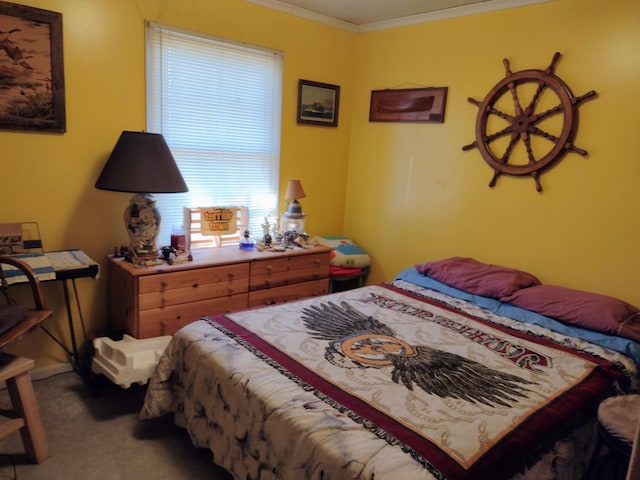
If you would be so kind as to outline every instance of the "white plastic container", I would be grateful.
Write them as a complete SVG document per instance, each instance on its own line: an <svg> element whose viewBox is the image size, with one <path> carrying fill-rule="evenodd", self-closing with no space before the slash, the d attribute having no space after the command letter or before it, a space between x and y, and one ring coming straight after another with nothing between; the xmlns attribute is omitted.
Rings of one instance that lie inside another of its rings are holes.
<svg viewBox="0 0 640 480"><path fill-rule="evenodd" d="M124 388L129 388L133 382L142 385L147 383L159 359L172 337L166 336L144 339L137 339L125 334L121 341L114 341L107 337L96 338L93 342L95 349L95 355L92 360L92 372L99 374L103 374L114 383Z"/></svg>

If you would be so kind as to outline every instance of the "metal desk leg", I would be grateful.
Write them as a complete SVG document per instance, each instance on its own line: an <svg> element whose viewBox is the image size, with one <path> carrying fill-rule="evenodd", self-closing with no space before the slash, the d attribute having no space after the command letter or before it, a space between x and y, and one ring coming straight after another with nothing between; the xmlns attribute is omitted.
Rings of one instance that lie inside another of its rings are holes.
<svg viewBox="0 0 640 480"><path fill-rule="evenodd" d="M53 339L60 347L64 349L67 354L71 359L73 366L77 373L82 373L82 369L80 363L79 352L77 344L74 321L73 316L68 283L67 283L69 279L63 279L62 281L64 294L65 306L67 314L68 325L72 348L70 349L61 341L51 333L43 326L41 327L49 337ZM75 283L75 279L70 279L72 283L76 301L76 305L84 333L84 321L77 292L77 288Z"/></svg>
<svg viewBox="0 0 640 480"><path fill-rule="evenodd" d="M66 308L67 312L68 324L72 347L72 360L77 371L81 370L80 369L80 364L76 339L75 334L75 330L72 312L71 308L69 290L67 282L68 280L63 280L63 284L65 303ZM79 304L76 287L74 279L71 279L74 289L74 293L76 298L76 302L79 309Z"/></svg>

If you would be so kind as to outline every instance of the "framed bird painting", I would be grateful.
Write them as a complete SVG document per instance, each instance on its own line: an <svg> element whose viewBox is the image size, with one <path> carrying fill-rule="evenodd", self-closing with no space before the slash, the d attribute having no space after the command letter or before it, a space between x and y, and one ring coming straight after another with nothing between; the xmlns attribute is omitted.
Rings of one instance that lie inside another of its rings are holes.
<svg viewBox="0 0 640 480"><path fill-rule="evenodd" d="M66 124L62 34L62 17L61 13L0 1L0 129L17 130L34 130L54 132L66 132Z"/></svg>

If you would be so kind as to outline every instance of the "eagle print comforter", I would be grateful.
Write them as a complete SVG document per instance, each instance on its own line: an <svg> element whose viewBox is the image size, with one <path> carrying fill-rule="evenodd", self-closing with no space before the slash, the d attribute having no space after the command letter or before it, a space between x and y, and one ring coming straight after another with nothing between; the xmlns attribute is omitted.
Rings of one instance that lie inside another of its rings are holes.
<svg viewBox="0 0 640 480"><path fill-rule="evenodd" d="M175 334L151 378L141 417L148 418L174 412L178 423L187 429L195 445L211 449L216 462L239 479L369 479L401 478L422 479L578 478L582 475L595 431L595 412L599 400L612 392L624 376L616 356L595 355L482 318L481 310L449 306L428 296L383 284L306 300L201 319Z"/></svg>

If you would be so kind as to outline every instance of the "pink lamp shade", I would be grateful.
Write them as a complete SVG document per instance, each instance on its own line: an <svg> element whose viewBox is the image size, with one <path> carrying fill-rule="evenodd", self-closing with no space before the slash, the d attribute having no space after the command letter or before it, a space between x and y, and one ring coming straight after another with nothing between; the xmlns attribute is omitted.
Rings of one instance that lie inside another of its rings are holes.
<svg viewBox="0 0 640 480"><path fill-rule="evenodd" d="M290 201L287 211L283 213L281 223L281 231L295 231L299 233L305 233L305 216L307 215L302 212L302 208L297 199L302 198L306 196L300 180L298 179L292 179L288 181L287 189L285 195L285 199Z"/></svg>
<svg viewBox="0 0 640 480"><path fill-rule="evenodd" d="M285 199L291 201L302 198L306 196L300 180L298 179L292 179L288 181L287 189L285 195Z"/></svg>

